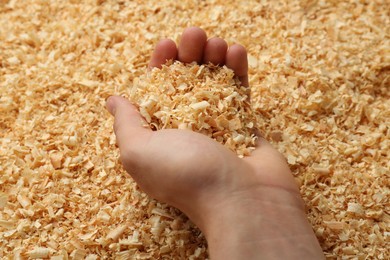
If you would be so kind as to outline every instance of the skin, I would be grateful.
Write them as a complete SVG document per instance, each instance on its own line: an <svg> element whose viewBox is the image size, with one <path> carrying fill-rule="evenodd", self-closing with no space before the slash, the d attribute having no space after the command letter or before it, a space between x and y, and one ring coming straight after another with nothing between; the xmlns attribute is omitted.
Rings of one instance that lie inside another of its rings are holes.
<svg viewBox="0 0 390 260"><path fill-rule="evenodd" d="M215 141L203 135L191 131L170 129L154 131L144 127L145 123L136 108L127 99L117 96L112 96L107 101L107 109L115 117L114 128L124 168L145 192L152 197L176 207L186 214L203 232L208 242L210 259L325 259L322 251L311 227L307 220L301 196L284 157L266 141L260 137L256 150L248 157L240 159L234 153ZM155 48L149 64L150 68L159 67L171 58L184 62L212 63L227 66L233 70L244 86L248 87L248 66L246 49L238 44L230 46L221 38L207 38L206 34L201 28L191 27L184 31L178 47L173 41L168 39L160 41Z"/></svg>

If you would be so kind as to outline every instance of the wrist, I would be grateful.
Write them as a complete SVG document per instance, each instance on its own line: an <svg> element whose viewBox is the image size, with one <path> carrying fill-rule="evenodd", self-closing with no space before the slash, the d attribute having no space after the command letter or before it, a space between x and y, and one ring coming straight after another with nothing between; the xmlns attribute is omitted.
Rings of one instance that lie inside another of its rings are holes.
<svg viewBox="0 0 390 260"><path fill-rule="evenodd" d="M261 258L268 259L322 259L323 257L321 249L311 227L306 218L302 201L299 194L278 188L270 187L260 187L254 191L237 195L231 194L229 198L210 208L204 223L204 232L209 245L210 255L212 259L257 259Z"/></svg>
<svg viewBox="0 0 390 260"><path fill-rule="evenodd" d="M226 223L233 223L248 226L254 223L265 225L268 230L269 225L274 222L285 226L290 225L291 221L290 220L292 215L297 216L305 216L304 208L302 200L299 194L279 188L264 186L266 187L259 187L250 191L243 191L238 194L226 194L226 198L212 205L208 205L208 213L204 214L205 218L204 231L206 235L214 233L214 229L218 229ZM272 235L277 235L277 233L272 232ZM236 229L232 227L232 231L236 231ZM261 232L264 233L265 229Z"/></svg>

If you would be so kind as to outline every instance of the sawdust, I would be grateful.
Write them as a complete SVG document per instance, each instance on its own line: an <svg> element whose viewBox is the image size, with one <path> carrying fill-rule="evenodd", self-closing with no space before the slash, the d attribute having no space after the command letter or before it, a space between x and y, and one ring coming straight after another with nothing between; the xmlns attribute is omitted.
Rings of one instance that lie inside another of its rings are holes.
<svg viewBox="0 0 390 260"><path fill-rule="evenodd" d="M257 121L250 104L249 89L242 86L232 70L225 66L221 67L210 64L199 65L194 63L186 65L178 61L174 62L170 61L160 69L155 68L145 76L135 79L131 91L130 99L137 104L141 114L153 130L168 129L170 128L195 131L210 137L235 152L239 157L248 156L255 147L257 138L255 132Z"/></svg>
<svg viewBox="0 0 390 260"><path fill-rule="evenodd" d="M390 170L390 77L389 2L384 0L360 1L219 1L112 1L52 1L34 0L24 1L2 1L0 7L0 258L40 257L86 259L202 259L207 258L206 244L202 234L178 211L148 198L137 187L120 166L112 128L112 119L104 109L105 99L111 94L126 94L133 80L143 74L153 47L160 38L170 37L177 42L184 28L194 25L204 28L210 36L224 37L229 44L240 43L248 48L252 105L257 113L261 115L260 130L286 156L296 178L301 184L301 191L308 210L308 216L328 259L389 259L390 221L389 190Z"/></svg>

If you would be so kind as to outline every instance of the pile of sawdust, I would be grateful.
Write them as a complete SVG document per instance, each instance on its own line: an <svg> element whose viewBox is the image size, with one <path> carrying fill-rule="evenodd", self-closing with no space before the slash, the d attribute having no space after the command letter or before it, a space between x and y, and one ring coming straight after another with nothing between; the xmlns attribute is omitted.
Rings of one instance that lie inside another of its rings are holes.
<svg viewBox="0 0 390 260"><path fill-rule="evenodd" d="M353 1L282 0L242 1L227 0L191 1L147 0L143 1L91 0L82 1L2 0L0 7L0 259L24 256L58 259L66 259L72 255L75 259L207 259L206 243L201 233L177 210L150 199L142 193L120 166L112 126L113 120L105 110L105 99L112 94L126 94L134 79L143 75L152 51L158 40L169 36L177 42L184 28L195 25L204 28L209 35L225 38L229 44L240 43L248 48L252 106L261 119L258 123L261 131L286 156L296 178L301 184L301 192L308 210L308 217L327 257L331 259L390 259L389 253L390 107L390 73L389 4L387 0Z"/></svg>
<svg viewBox="0 0 390 260"><path fill-rule="evenodd" d="M130 97L138 105L140 112L152 129L157 130L171 128L185 129L198 132L213 138L241 156L250 155L250 151L254 149L256 141L254 130L257 124L250 103L248 89L240 85L233 72L225 66L221 67L211 65L185 64L177 61L163 65L161 69L155 68L145 77L135 79Z"/></svg>

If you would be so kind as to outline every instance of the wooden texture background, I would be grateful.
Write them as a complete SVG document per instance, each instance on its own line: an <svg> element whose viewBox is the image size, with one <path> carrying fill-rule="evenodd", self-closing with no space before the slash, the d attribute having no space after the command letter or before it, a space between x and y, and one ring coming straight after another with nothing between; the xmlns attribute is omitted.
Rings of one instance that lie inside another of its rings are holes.
<svg viewBox="0 0 390 260"><path fill-rule="evenodd" d="M328 259L389 259L390 224L389 188L390 170L390 39L390 3L385 0L338 1L334 0L236 1L229 0L189 1L150 0L138 1L90 0L86 1L0 0L0 259L37 258L76 259L207 259L207 247L203 236L197 228L175 209L148 198L121 168L112 128L113 121L104 107L106 98L113 94L127 95L134 78L143 76L153 47L160 39L168 37L178 42L184 27L201 26L209 35L225 38L229 44L240 43L248 48L252 99L256 111L261 117L260 129L286 157L301 188L309 219Z"/></svg>

